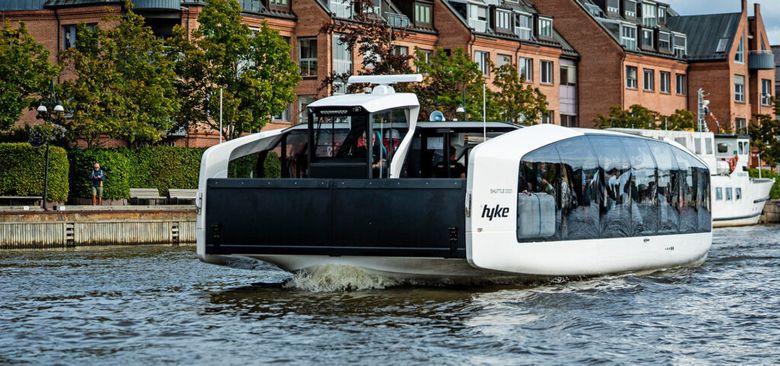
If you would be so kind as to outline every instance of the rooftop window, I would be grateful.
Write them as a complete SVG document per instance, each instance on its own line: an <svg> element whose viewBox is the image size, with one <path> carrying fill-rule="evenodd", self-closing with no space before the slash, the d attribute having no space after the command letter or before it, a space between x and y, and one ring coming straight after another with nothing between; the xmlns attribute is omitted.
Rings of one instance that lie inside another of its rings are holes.
<svg viewBox="0 0 780 366"><path fill-rule="evenodd" d="M515 13L515 34L519 37L524 40L530 40L532 35L532 17L530 14L520 13Z"/></svg>
<svg viewBox="0 0 780 366"><path fill-rule="evenodd" d="M621 25L621 43L626 49L633 50L637 49L637 28L632 26L625 25Z"/></svg>
<svg viewBox="0 0 780 366"><path fill-rule="evenodd" d="M550 18L539 17L539 28L538 32L540 37L552 38L553 34L553 20Z"/></svg>
<svg viewBox="0 0 780 366"><path fill-rule="evenodd" d="M646 27L657 27L658 23L658 19L657 6L652 3L642 3L642 24Z"/></svg>
<svg viewBox="0 0 780 366"><path fill-rule="evenodd" d="M636 0L624 0L624 15L625 17L636 18L637 4Z"/></svg>
<svg viewBox="0 0 780 366"><path fill-rule="evenodd" d="M487 8L488 7L469 3L468 6L468 23L471 28L478 32L486 32L487 28Z"/></svg>
<svg viewBox="0 0 780 366"><path fill-rule="evenodd" d="M744 35L740 37L740 41L737 50L735 54L734 61L737 63L744 64L745 60L745 40Z"/></svg>

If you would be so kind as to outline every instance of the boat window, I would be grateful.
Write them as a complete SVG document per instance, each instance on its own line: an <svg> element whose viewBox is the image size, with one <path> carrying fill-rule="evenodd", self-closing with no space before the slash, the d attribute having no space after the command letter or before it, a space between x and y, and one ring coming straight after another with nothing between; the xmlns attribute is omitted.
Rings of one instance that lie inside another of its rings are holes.
<svg viewBox="0 0 780 366"><path fill-rule="evenodd" d="M723 200L723 192L722 187L716 187L715 191L716 193L716 200L721 201Z"/></svg>
<svg viewBox="0 0 780 366"><path fill-rule="evenodd" d="M676 208L678 200L679 185L676 178L678 168L676 160L671 150L671 146L663 142L649 141L650 147L657 165L658 182L657 189L657 195L659 218L658 234L664 234L677 233L679 225L679 215Z"/></svg>
<svg viewBox="0 0 780 366"><path fill-rule="evenodd" d="M711 211L710 173L706 166L700 163L696 169L697 179L697 192L699 196L698 200L699 204L698 211L698 232L707 232L711 231L712 216Z"/></svg>
<svg viewBox="0 0 780 366"><path fill-rule="evenodd" d="M712 155L713 153L712 138L705 138L705 151L707 155Z"/></svg>
<svg viewBox="0 0 780 366"><path fill-rule="evenodd" d="M629 158L623 147L622 139L610 136L587 136L596 153L599 162L600 204L600 238L625 237L631 236L631 168Z"/></svg>
<svg viewBox="0 0 780 366"><path fill-rule="evenodd" d="M673 139L675 140L675 142L686 148L688 148L687 144L686 143L686 138L682 137L677 137Z"/></svg>
<svg viewBox="0 0 780 366"><path fill-rule="evenodd" d="M315 148L314 155L314 159L323 159L350 156L356 154L358 139L362 137L366 130L367 126L367 120L365 116L354 118L350 116L326 116L318 116L314 125L314 144Z"/></svg>
<svg viewBox="0 0 780 366"><path fill-rule="evenodd" d="M672 150L678 163L677 180L679 187L679 201L677 205L679 213L680 223L679 231L682 233L691 233L698 231L698 209L699 205L698 200L700 197L697 191L698 187L698 177L695 170L698 165L696 159L683 151L673 148Z"/></svg>
<svg viewBox="0 0 780 366"><path fill-rule="evenodd" d="M658 211L656 203L657 195L656 191L657 185L656 168L656 164L648 144L645 140L633 138L622 138L625 151L630 160L631 166L631 176L630 187L633 204L631 215L631 232L635 235L652 235L657 231L658 225Z"/></svg>
<svg viewBox="0 0 780 366"><path fill-rule="evenodd" d="M740 141L738 144L739 150L739 154L742 155L748 154L748 142Z"/></svg>
<svg viewBox="0 0 780 366"><path fill-rule="evenodd" d="M738 188L735 188L735 196L736 200L741 200L742 196L742 191L740 187L736 187Z"/></svg>
<svg viewBox="0 0 780 366"><path fill-rule="evenodd" d="M465 178L469 150L484 140L482 128L417 128L411 144L410 150L407 154L401 176L405 178ZM500 127L502 128L488 128L487 134L488 140L492 138L514 130L514 128ZM448 156L452 156L452 150L456 151L454 159L444 159ZM450 166L448 171L446 160L450 160Z"/></svg>
<svg viewBox="0 0 780 366"><path fill-rule="evenodd" d="M694 141L695 153L698 154L702 154L702 148L701 144L702 140L699 138L695 138Z"/></svg>
<svg viewBox="0 0 780 366"><path fill-rule="evenodd" d="M727 201L731 201L733 198L733 191L731 187L727 187L726 190L726 199Z"/></svg>
<svg viewBox="0 0 780 366"><path fill-rule="evenodd" d="M560 160L557 151L554 146L550 145L527 154L522 160L520 168L517 200L518 204L517 227L517 236L519 241L527 240L532 241L558 240L560 221L559 192L561 187L560 178Z"/></svg>
<svg viewBox="0 0 780 366"><path fill-rule="evenodd" d="M282 162L282 177L289 178L302 178L306 177L308 165L308 134L306 130L292 130L284 137L282 146L284 150Z"/></svg>
<svg viewBox="0 0 780 366"><path fill-rule="evenodd" d="M599 179L599 167L598 160L589 141L586 137L582 136L561 141L555 144L557 150L561 160L561 189L562 194L561 205L562 215L560 230L562 240L594 239L599 237L600 233L599 216L599 205L601 193Z"/></svg>
<svg viewBox="0 0 780 366"><path fill-rule="evenodd" d="M717 146L717 152L720 154L725 154L729 153L729 148L727 143L718 143Z"/></svg>

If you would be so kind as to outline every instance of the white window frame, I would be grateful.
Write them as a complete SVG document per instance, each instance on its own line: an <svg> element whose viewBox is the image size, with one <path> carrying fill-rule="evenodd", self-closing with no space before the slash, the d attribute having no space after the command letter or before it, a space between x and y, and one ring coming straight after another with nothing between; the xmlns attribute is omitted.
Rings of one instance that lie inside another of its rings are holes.
<svg viewBox="0 0 780 366"><path fill-rule="evenodd" d="M772 94L771 95L772 85L772 81L768 79L763 79L761 80L762 86L762 95L761 102L763 106L770 106L771 104Z"/></svg>
<svg viewBox="0 0 780 366"><path fill-rule="evenodd" d="M660 92L666 94L670 94L671 92L671 73L666 71L661 71L660 74Z"/></svg>
<svg viewBox="0 0 780 366"><path fill-rule="evenodd" d="M687 35L682 33L672 32L672 45L675 56L682 58L687 55ZM684 44L681 46L677 45L676 41L676 37L682 38L684 40Z"/></svg>
<svg viewBox="0 0 780 366"><path fill-rule="evenodd" d="M620 37L621 43L626 49L631 50L637 50L637 27L623 24L621 24L620 29ZM633 37L626 33L627 30L629 30L633 33Z"/></svg>
<svg viewBox="0 0 780 366"><path fill-rule="evenodd" d="M654 92L655 90L655 71L654 69L644 68L643 71L643 90L645 91Z"/></svg>
<svg viewBox="0 0 780 366"><path fill-rule="evenodd" d="M671 51L673 50L672 35L671 33L661 31L663 32L659 32L658 41L658 45L659 51L662 50ZM666 38L666 41L667 47L663 47L662 44L664 38Z"/></svg>
<svg viewBox="0 0 780 366"><path fill-rule="evenodd" d="M636 18L636 13L638 5L636 0L624 0L624 6L625 10L624 12L626 17L631 17ZM634 11L629 11L625 5L626 2L630 2L634 4L634 8L633 6Z"/></svg>
<svg viewBox="0 0 780 366"><path fill-rule="evenodd" d="M642 36L641 45L643 49L650 48L650 49L654 49L655 48L654 37L654 31L651 29L642 29ZM645 37L646 33L650 35L649 39L651 44L647 45L645 43Z"/></svg>
<svg viewBox="0 0 780 366"><path fill-rule="evenodd" d="M540 37L551 38L553 37L553 19L545 17L539 17L538 22L538 32Z"/></svg>
<svg viewBox="0 0 780 366"><path fill-rule="evenodd" d="M533 29L532 30L533 21L533 17L531 14L519 12L515 12L514 15L515 18L514 31L517 36L524 40L528 40L532 39ZM518 21L522 18L525 22ZM527 23L524 26L523 23Z"/></svg>
<svg viewBox="0 0 780 366"><path fill-rule="evenodd" d="M745 60L745 39L744 35L740 35L740 41L737 48L734 59L734 62L740 64L744 64Z"/></svg>
<svg viewBox="0 0 780 366"><path fill-rule="evenodd" d="M474 51L474 59L483 75L490 75L490 70L489 63L490 53L485 51Z"/></svg>
<svg viewBox="0 0 780 366"><path fill-rule="evenodd" d="M735 102L741 103L745 103L745 76L737 74L738 75L734 75L734 98Z"/></svg>
<svg viewBox="0 0 780 366"><path fill-rule="evenodd" d="M676 94L679 95L686 95L687 88L686 81L687 83L687 78L686 74L678 74L680 73L676 74Z"/></svg>
<svg viewBox="0 0 780 366"><path fill-rule="evenodd" d="M302 77L316 77L318 73L317 71L318 63L318 52L317 48L318 44L318 40L317 37L303 37L298 39L298 56L299 66L301 73ZM314 43L314 48L315 52L314 57L302 57L302 45L306 42L311 42L312 40ZM306 67L303 67L305 63Z"/></svg>
<svg viewBox="0 0 780 366"><path fill-rule="evenodd" d="M638 89L638 67L634 66L626 66L625 68L626 80L626 88L629 89L634 89L632 90ZM630 77L631 73L628 71L633 71L633 78Z"/></svg>
<svg viewBox="0 0 780 366"><path fill-rule="evenodd" d="M506 29L507 30L512 31L512 19L513 17L511 12L507 10L501 9L496 9L496 28Z"/></svg>
<svg viewBox="0 0 780 366"><path fill-rule="evenodd" d="M347 47L347 45L343 44L339 41L341 35L337 33L333 33L332 44L332 70L334 74L343 74L345 73L352 74L353 68L353 57L352 50ZM333 95L346 93L346 89L342 90L345 85L345 83L341 81L333 82Z"/></svg>
<svg viewBox="0 0 780 366"><path fill-rule="evenodd" d="M550 85L554 84L554 62L547 60L540 60L540 83L543 84Z"/></svg>
<svg viewBox="0 0 780 366"><path fill-rule="evenodd" d="M415 24L421 24L432 25L432 5L427 3L415 2Z"/></svg>
<svg viewBox="0 0 780 366"><path fill-rule="evenodd" d="M618 7L616 7L610 6L609 1L609 0L606 2L607 12L615 13L619 13L620 9L620 2L624 0L614 0L618 2L617 3Z"/></svg>
<svg viewBox="0 0 780 366"><path fill-rule="evenodd" d="M512 57L511 55L503 54L497 54L497 56L496 67L499 68L506 64L512 64Z"/></svg>
<svg viewBox="0 0 780 366"><path fill-rule="evenodd" d="M534 60L533 58L519 57L518 60L518 71L519 77L525 76L525 82L529 83L533 82L533 76Z"/></svg>
<svg viewBox="0 0 780 366"><path fill-rule="evenodd" d="M478 32L487 32L488 10L487 6L472 3L468 3L468 20L469 26Z"/></svg>
<svg viewBox="0 0 780 366"><path fill-rule="evenodd" d="M654 3L646 2L642 4L642 25L646 27L658 27L658 16L657 5Z"/></svg>

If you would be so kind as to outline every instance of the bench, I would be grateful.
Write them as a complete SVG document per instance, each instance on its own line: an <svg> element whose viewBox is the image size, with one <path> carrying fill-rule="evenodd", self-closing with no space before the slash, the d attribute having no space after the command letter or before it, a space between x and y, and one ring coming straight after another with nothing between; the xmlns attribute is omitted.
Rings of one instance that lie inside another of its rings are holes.
<svg viewBox="0 0 780 366"><path fill-rule="evenodd" d="M159 201L166 198L159 195L159 191L155 188L130 188L130 199L131 203L136 204L144 201L149 204L153 201L155 205L159 203Z"/></svg>
<svg viewBox="0 0 780 366"><path fill-rule="evenodd" d="M194 204L194 202L196 199L197 189L169 189L168 194L169 202L173 201L177 204L183 201Z"/></svg>
<svg viewBox="0 0 780 366"><path fill-rule="evenodd" d="M0 196L0 205L17 206L39 206L42 204L43 196Z"/></svg>

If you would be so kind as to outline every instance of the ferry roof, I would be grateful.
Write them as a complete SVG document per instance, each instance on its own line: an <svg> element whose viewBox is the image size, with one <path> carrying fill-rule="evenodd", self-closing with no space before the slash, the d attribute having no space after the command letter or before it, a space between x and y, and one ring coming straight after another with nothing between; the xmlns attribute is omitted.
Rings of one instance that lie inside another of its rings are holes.
<svg viewBox="0 0 780 366"><path fill-rule="evenodd" d="M318 100L308 105L308 107L317 109L322 108L353 107L359 106L370 112L374 112L401 107L419 107L419 102L416 95L412 93L393 93L384 95L366 94L347 94L334 96Z"/></svg>

